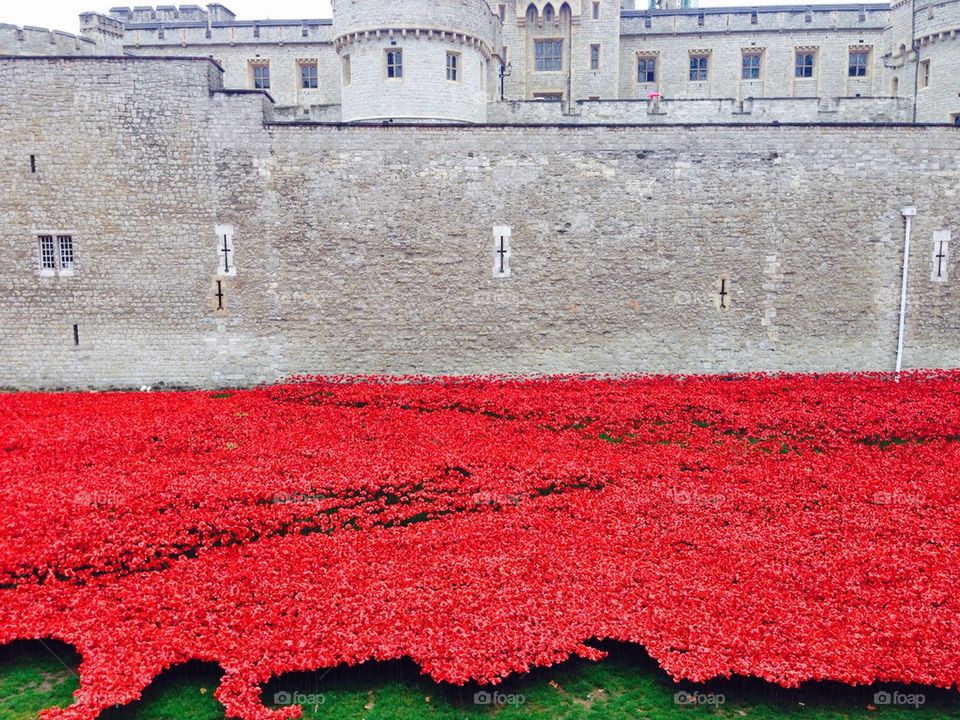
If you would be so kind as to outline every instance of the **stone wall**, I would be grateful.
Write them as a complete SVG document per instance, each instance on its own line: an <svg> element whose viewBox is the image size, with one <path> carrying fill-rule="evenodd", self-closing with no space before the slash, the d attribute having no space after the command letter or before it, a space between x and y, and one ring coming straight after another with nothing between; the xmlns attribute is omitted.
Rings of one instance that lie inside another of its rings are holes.
<svg viewBox="0 0 960 720"><path fill-rule="evenodd" d="M20 387L179 385L242 385L305 372L469 373L473 372L813 370L892 369L896 349L903 234L902 203L916 203L905 358L907 367L960 365L960 288L956 252L946 264L947 282L931 279L935 231L960 232L960 130L950 127L737 126L557 127L358 127L266 123L263 95L222 91L213 63L196 60L0 59L0 248L7 265L0 282L0 385ZM74 275L39 276L37 234L70 233L77 253ZM496 225L512 227L512 277L492 278ZM236 275L220 276L218 226L231 226ZM213 294L219 279L224 310Z"/></svg>
<svg viewBox="0 0 960 720"><path fill-rule="evenodd" d="M530 101L515 101L491 103L488 109L488 122L512 124L576 124L591 123L616 124L735 123L889 123L912 122L912 100L908 98L871 97L815 98L760 98L738 99L730 98L691 98L603 101L579 101L570 107L558 102Z"/></svg>
<svg viewBox="0 0 960 720"><path fill-rule="evenodd" d="M59 31L35 27L21 27L0 23L0 56L13 56L96 55L99 51L94 40Z"/></svg>

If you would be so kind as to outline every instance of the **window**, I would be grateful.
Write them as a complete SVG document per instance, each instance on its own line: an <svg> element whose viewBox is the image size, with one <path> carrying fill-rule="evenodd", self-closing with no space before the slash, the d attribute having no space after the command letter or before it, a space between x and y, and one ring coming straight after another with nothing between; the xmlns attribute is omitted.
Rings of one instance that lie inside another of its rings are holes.
<svg viewBox="0 0 960 720"><path fill-rule="evenodd" d="M318 89L318 66L316 62L303 62L299 64L300 74L300 83L301 89Z"/></svg>
<svg viewBox="0 0 960 720"><path fill-rule="evenodd" d="M251 62L251 69L252 85L254 89L266 90L270 89L270 76L269 61L263 62Z"/></svg>
<svg viewBox="0 0 960 720"><path fill-rule="evenodd" d="M446 56L446 79L449 81L459 81L459 76L460 56L458 53L448 52Z"/></svg>
<svg viewBox="0 0 960 720"><path fill-rule="evenodd" d="M53 235L39 235L40 259L40 270L52 272L56 270L56 260L54 240Z"/></svg>
<svg viewBox="0 0 960 720"><path fill-rule="evenodd" d="M596 44L591 45L590 52L590 66L591 70L599 70L600 64L600 45Z"/></svg>
<svg viewBox="0 0 960 720"><path fill-rule="evenodd" d="M954 125L959 126L960 126L960 114L956 114L952 116L952 121Z"/></svg>
<svg viewBox="0 0 960 720"><path fill-rule="evenodd" d="M656 83L656 59L652 57L642 57L638 59L638 83Z"/></svg>
<svg viewBox="0 0 960 720"><path fill-rule="evenodd" d="M342 79L344 87L351 85L351 63L349 55L345 55L342 59Z"/></svg>
<svg viewBox="0 0 960 720"><path fill-rule="evenodd" d="M696 55L690 57L690 70L689 77L690 81L698 82L707 81L708 77L708 56L704 55Z"/></svg>
<svg viewBox="0 0 960 720"><path fill-rule="evenodd" d="M500 4L498 9L499 13L499 18L501 23L505 23L506 17L506 4Z"/></svg>
<svg viewBox="0 0 960 720"><path fill-rule="evenodd" d="M600 19L600 2L592 2L592 19L596 20Z"/></svg>
<svg viewBox="0 0 960 720"><path fill-rule="evenodd" d="M72 235L59 235L57 238L59 247L60 257L60 270L73 272L74 267L74 252Z"/></svg>
<svg viewBox="0 0 960 720"><path fill-rule="evenodd" d="M403 65L402 50L396 49L386 51L386 72L388 78L397 79L402 79L403 75Z"/></svg>
<svg viewBox="0 0 960 720"><path fill-rule="evenodd" d="M548 3L544 9L544 23L550 23L554 21L554 10L551 4Z"/></svg>
<svg viewBox="0 0 960 720"><path fill-rule="evenodd" d="M759 80L761 76L761 55L758 53L749 53L743 55L742 64L742 80Z"/></svg>
<svg viewBox="0 0 960 720"><path fill-rule="evenodd" d="M931 60L925 60L920 63L920 89L926 89L930 87L931 79Z"/></svg>
<svg viewBox="0 0 960 720"><path fill-rule="evenodd" d="M562 41L558 40L547 40L543 41L537 41L535 45L535 70L540 72L549 71L558 71L562 70Z"/></svg>
<svg viewBox="0 0 960 720"><path fill-rule="evenodd" d="M75 255L72 235L59 235L45 234L38 236L39 258L39 266L40 274L50 276L58 272L64 275L72 275L75 268Z"/></svg>
<svg viewBox="0 0 960 720"><path fill-rule="evenodd" d="M812 78L814 75L815 53L807 51L801 51L796 54L795 74L796 78Z"/></svg>
<svg viewBox="0 0 960 720"><path fill-rule="evenodd" d="M852 50L849 56L849 66L848 73L849 77L866 77L867 73L869 54L868 50Z"/></svg>

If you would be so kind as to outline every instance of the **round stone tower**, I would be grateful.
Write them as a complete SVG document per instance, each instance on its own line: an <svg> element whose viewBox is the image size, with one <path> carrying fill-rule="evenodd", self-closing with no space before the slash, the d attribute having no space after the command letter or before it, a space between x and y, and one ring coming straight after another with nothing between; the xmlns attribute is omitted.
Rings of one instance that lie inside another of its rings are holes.
<svg viewBox="0 0 960 720"><path fill-rule="evenodd" d="M342 78L342 117L345 122L486 122L488 97L492 74L491 61L500 31L500 21L486 0L333 0L333 24L336 49L340 57Z"/></svg>

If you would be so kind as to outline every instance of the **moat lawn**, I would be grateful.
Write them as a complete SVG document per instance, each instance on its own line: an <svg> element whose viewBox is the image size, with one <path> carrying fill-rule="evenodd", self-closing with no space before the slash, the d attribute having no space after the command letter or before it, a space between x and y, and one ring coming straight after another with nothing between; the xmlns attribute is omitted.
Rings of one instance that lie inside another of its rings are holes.
<svg viewBox="0 0 960 720"><path fill-rule="evenodd" d="M303 674L289 674L270 683L263 692L269 706L278 693L300 694L323 703L304 706L304 719L458 720L478 718L563 720L609 718L644 718L650 720L703 717L850 720L866 718L929 720L960 718L960 697L957 693L925 687L891 686L851 687L834 683L810 683L798 690L789 690L757 680L739 678L702 685L674 684L637 645L603 643L610 657L598 663L577 659L509 680L496 689L502 704L476 704L474 696L482 688L441 685L424 678L413 663L398 661ZM0 720L35 720L40 710L54 706L67 707L79 681L75 673L81 658L67 646L58 643L20 642L0 649ZM221 720L225 712L213 695L222 674L216 665L193 663L170 670L150 685L140 702L103 714L104 720ZM922 696L923 705L877 706L875 696L880 691L901 701ZM675 697L679 690L701 698L702 704L679 705Z"/></svg>

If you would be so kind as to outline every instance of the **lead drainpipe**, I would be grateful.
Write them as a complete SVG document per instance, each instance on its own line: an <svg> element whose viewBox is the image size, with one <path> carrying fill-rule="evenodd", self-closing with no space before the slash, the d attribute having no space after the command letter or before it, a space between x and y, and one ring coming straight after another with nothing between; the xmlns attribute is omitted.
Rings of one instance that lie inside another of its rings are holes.
<svg viewBox="0 0 960 720"><path fill-rule="evenodd" d="M902 206L901 213L905 220L904 248L899 325L898 344L896 362L896 374L895 379L899 381L902 365L905 328L910 248L913 217L917 214L916 206Z"/></svg>

